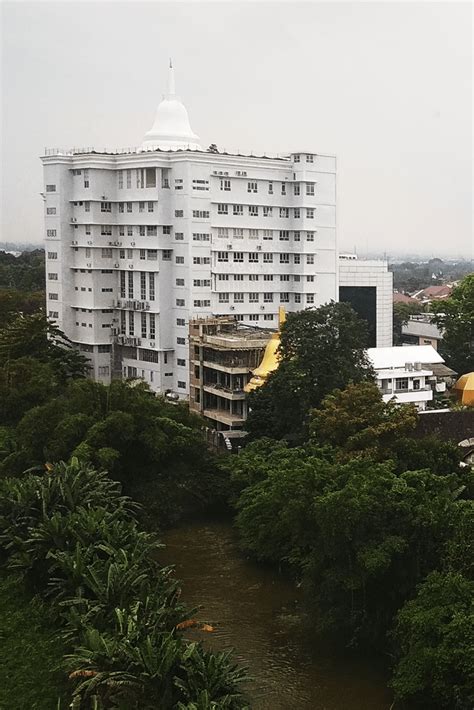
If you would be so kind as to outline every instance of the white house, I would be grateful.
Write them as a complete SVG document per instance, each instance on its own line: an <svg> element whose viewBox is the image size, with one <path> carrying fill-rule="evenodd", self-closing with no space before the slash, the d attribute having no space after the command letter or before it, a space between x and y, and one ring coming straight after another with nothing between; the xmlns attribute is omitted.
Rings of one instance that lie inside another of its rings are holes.
<svg viewBox="0 0 474 710"><path fill-rule="evenodd" d="M445 362L439 353L430 345L422 346L401 346L374 348L367 349L368 354L376 373L377 384L381 390L385 403L393 397L400 403L414 403L419 410L424 410L427 402L433 399L433 387L437 381L431 366Z"/></svg>
<svg viewBox="0 0 474 710"><path fill-rule="evenodd" d="M114 376L143 378L154 391L171 391L182 397L189 394L189 358L188 319L208 315L234 315L243 323L276 329L279 305L290 312L339 300L339 266L336 237L336 157L305 150L277 157L235 155L203 149L191 127L186 109L175 92L173 70L170 66L167 92L158 107L155 121L139 148L114 151L97 151L90 148L68 150L48 149L42 159L44 171L47 313L90 360L93 378L106 383ZM391 345L391 312L377 307L377 345ZM380 285L380 278L359 281L351 270L344 277L344 286Z"/></svg>

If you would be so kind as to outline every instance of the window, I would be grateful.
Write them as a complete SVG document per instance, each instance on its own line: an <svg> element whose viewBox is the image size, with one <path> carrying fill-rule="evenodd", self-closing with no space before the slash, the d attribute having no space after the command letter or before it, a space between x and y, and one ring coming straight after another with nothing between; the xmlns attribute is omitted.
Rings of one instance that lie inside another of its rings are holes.
<svg viewBox="0 0 474 710"><path fill-rule="evenodd" d="M54 184L47 184L46 187L46 192L56 192L56 185Z"/></svg>
<svg viewBox="0 0 474 710"><path fill-rule="evenodd" d="M48 273L48 278L49 280L53 280L57 281L58 279L58 274L56 273Z"/></svg>
<svg viewBox="0 0 474 710"><path fill-rule="evenodd" d="M120 202L118 205L118 212L120 213L124 213L124 206L125 206L123 202Z"/></svg>
<svg viewBox="0 0 474 710"><path fill-rule="evenodd" d="M207 233L193 233L193 241L208 242L210 241L210 235Z"/></svg>
<svg viewBox="0 0 474 710"><path fill-rule="evenodd" d="M255 181L250 181L252 182L248 182L247 191L247 192L252 193L257 193L257 182Z"/></svg>
<svg viewBox="0 0 474 710"><path fill-rule="evenodd" d="M290 275L288 274L284 274L280 275L280 281L282 282L287 281L285 282L289 282L290 278Z"/></svg>
<svg viewBox="0 0 474 710"><path fill-rule="evenodd" d="M244 279L244 275L242 274L234 274L233 276L233 280L236 281L243 281Z"/></svg>
<svg viewBox="0 0 474 710"><path fill-rule="evenodd" d="M176 281L176 286L185 286L185 280L182 278L177 278Z"/></svg>
<svg viewBox="0 0 474 710"><path fill-rule="evenodd" d="M127 169L126 174L126 185L127 189L130 189L131 187L131 176L132 172L131 169Z"/></svg>
<svg viewBox="0 0 474 710"><path fill-rule="evenodd" d="M193 286L196 287L210 287L211 283L210 279L196 279L194 280L193 281Z"/></svg>
<svg viewBox="0 0 474 710"><path fill-rule="evenodd" d="M243 205L235 205L234 203L233 208L233 215L235 216L239 216L243 215Z"/></svg>
<svg viewBox="0 0 474 710"><path fill-rule="evenodd" d="M229 274L218 274L218 280L221 281L228 281L229 279Z"/></svg>
<svg viewBox="0 0 474 710"><path fill-rule="evenodd" d="M300 161L300 155L295 155L294 157L294 161L295 163L299 163Z"/></svg>
<svg viewBox="0 0 474 710"><path fill-rule="evenodd" d="M272 303L273 301L273 293L269 292L265 292L263 295L263 299L264 303Z"/></svg>
<svg viewBox="0 0 474 710"><path fill-rule="evenodd" d="M133 259L133 249L127 249L127 258L129 259Z"/></svg>
<svg viewBox="0 0 474 710"><path fill-rule="evenodd" d="M145 236L146 230L146 229L145 225L140 225L139 228L139 235L141 236Z"/></svg>
<svg viewBox="0 0 474 710"><path fill-rule="evenodd" d="M101 202L101 212L111 212L111 202Z"/></svg>
<svg viewBox="0 0 474 710"><path fill-rule="evenodd" d="M139 213L143 213L145 209L145 202L139 202Z"/></svg>
<svg viewBox="0 0 474 710"><path fill-rule="evenodd" d="M184 211L182 210L175 210L175 217L178 218L182 218L184 215Z"/></svg>
<svg viewBox="0 0 474 710"><path fill-rule="evenodd" d="M146 275L143 271L140 274L140 296L141 300L146 300Z"/></svg>
<svg viewBox="0 0 474 710"><path fill-rule="evenodd" d="M301 262L301 255L299 254L294 254L293 260L294 258L294 264L300 264Z"/></svg>
<svg viewBox="0 0 474 710"><path fill-rule="evenodd" d="M133 236L133 227L131 226L127 226L127 236Z"/></svg>
<svg viewBox="0 0 474 710"><path fill-rule="evenodd" d="M306 281L309 282L314 282L314 275L307 275L306 277Z"/></svg>
<svg viewBox="0 0 474 710"><path fill-rule="evenodd" d="M302 303L301 302L301 294L297 293L295 294L294 295L294 302L298 304Z"/></svg>
<svg viewBox="0 0 474 710"><path fill-rule="evenodd" d="M53 311L48 311L48 317L54 319L58 319L59 317L59 312Z"/></svg>
<svg viewBox="0 0 474 710"><path fill-rule="evenodd" d="M193 257L193 264L197 265L206 264L210 264L210 258L208 257L195 257L197 256ZM184 262L184 257L183 259L183 264Z"/></svg>
<svg viewBox="0 0 474 710"><path fill-rule="evenodd" d="M209 211L193 210L193 218L201 219L205 219L209 218Z"/></svg>
<svg viewBox="0 0 474 710"><path fill-rule="evenodd" d="M118 171L118 187L119 189L123 189L123 170L119 170L121 171Z"/></svg>
<svg viewBox="0 0 474 710"><path fill-rule="evenodd" d="M280 302L283 303L288 303L289 301L289 293L287 292L282 292L280 295Z"/></svg>
<svg viewBox="0 0 474 710"><path fill-rule="evenodd" d="M306 263L309 264L314 264L314 255L310 254L309 253L306 257Z"/></svg>
<svg viewBox="0 0 474 710"><path fill-rule="evenodd" d="M56 214L56 207L48 207L46 211L47 214L50 215Z"/></svg>
<svg viewBox="0 0 474 710"><path fill-rule="evenodd" d="M47 232L47 237L56 237L57 232L56 229L48 229Z"/></svg>
<svg viewBox="0 0 474 710"><path fill-rule="evenodd" d="M299 183L295 183L294 186L294 194L295 196L299 196L300 194L300 185Z"/></svg>
<svg viewBox="0 0 474 710"><path fill-rule="evenodd" d="M280 218L289 218L289 208L281 207L280 206L279 214Z"/></svg>
<svg viewBox="0 0 474 710"><path fill-rule="evenodd" d="M273 182L271 181L269 181L268 186L268 194L273 194Z"/></svg>
<svg viewBox="0 0 474 710"><path fill-rule="evenodd" d="M225 292L223 292L218 294L218 299L219 303L229 303L229 293Z"/></svg>
<svg viewBox="0 0 474 710"><path fill-rule="evenodd" d="M252 303L258 303L259 299L259 293L257 292L250 292L249 295L249 302Z"/></svg>
<svg viewBox="0 0 474 710"><path fill-rule="evenodd" d="M112 254L113 250L110 248L102 248L101 253L102 258L112 258Z"/></svg>
<svg viewBox="0 0 474 710"><path fill-rule="evenodd" d="M281 186L281 193L282 195L286 195L286 183L282 183Z"/></svg>
<svg viewBox="0 0 474 710"><path fill-rule="evenodd" d="M134 296L134 285L133 272L129 272L128 275L128 298L133 300Z"/></svg>
<svg viewBox="0 0 474 710"><path fill-rule="evenodd" d="M217 206L217 213L219 214L223 214L227 215L228 213L228 206L227 204L219 203Z"/></svg>
<svg viewBox="0 0 474 710"><path fill-rule="evenodd" d="M306 303L310 304L314 304L314 294L307 294L306 297Z"/></svg>
<svg viewBox="0 0 474 710"><path fill-rule="evenodd" d="M259 259L259 255L258 252L250 252L248 256L249 263L258 263Z"/></svg>
<svg viewBox="0 0 474 710"><path fill-rule="evenodd" d="M156 334L156 318L155 314L150 314L149 317L149 339L154 339ZM165 356L166 358L166 353Z"/></svg>
<svg viewBox="0 0 474 710"><path fill-rule="evenodd" d="M88 169L84 169L84 188L89 188L90 185L89 180L89 171Z"/></svg>
<svg viewBox="0 0 474 710"><path fill-rule="evenodd" d="M193 301L194 307L201 307L205 308L206 307L210 307L210 300L195 300Z"/></svg>
<svg viewBox="0 0 474 710"><path fill-rule="evenodd" d="M249 207L249 216L258 216L258 206L252 205L250 206Z"/></svg>
<svg viewBox="0 0 474 710"><path fill-rule="evenodd" d="M217 254L217 261L220 262L228 262L228 253L223 251L218 251Z"/></svg>
<svg viewBox="0 0 474 710"><path fill-rule="evenodd" d="M234 302L237 303L243 303L244 301L244 294L242 293L234 293L233 298Z"/></svg>
<svg viewBox="0 0 474 710"><path fill-rule="evenodd" d="M126 252L125 249L120 249L119 252L119 258L121 259L125 259Z"/></svg>
<svg viewBox="0 0 474 710"><path fill-rule="evenodd" d="M57 258L57 252L48 252L47 254L47 258L51 260L56 260Z"/></svg>
<svg viewBox="0 0 474 710"><path fill-rule="evenodd" d="M142 338L146 338L147 334L147 324L146 313L141 312L143 313L140 314L141 318L141 336Z"/></svg>
<svg viewBox="0 0 474 710"><path fill-rule="evenodd" d="M259 319L259 314L250 314L249 316L249 320L252 321L258 321Z"/></svg>
<svg viewBox="0 0 474 710"><path fill-rule="evenodd" d="M289 241L289 231L287 230L280 230L279 237L280 240L283 241Z"/></svg>
<svg viewBox="0 0 474 710"><path fill-rule="evenodd" d="M208 180L200 179L193 179L192 182L192 189L195 190L205 191L209 191L209 182Z"/></svg>
<svg viewBox="0 0 474 710"><path fill-rule="evenodd" d="M171 250L163 250L162 255L162 259L165 260L171 260L172 252Z"/></svg>
<svg viewBox="0 0 474 710"><path fill-rule="evenodd" d="M131 311L128 312L129 324L129 335L133 336L134 334L134 313Z"/></svg>
<svg viewBox="0 0 474 710"><path fill-rule="evenodd" d="M157 226L155 225L148 225L146 228L147 237L148 236L157 236Z"/></svg>
<svg viewBox="0 0 474 710"><path fill-rule="evenodd" d="M314 209L312 208L307 208L306 211L306 217L309 219L313 219L314 217Z"/></svg>
<svg viewBox="0 0 474 710"><path fill-rule="evenodd" d="M273 254L271 253L264 253L263 256L263 263L273 263Z"/></svg>
<svg viewBox="0 0 474 710"><path fill-rule="evenodd" d="M234 262L243 263L244 259L244 255L243 252L234 252L233 255L233 260Z"/></svg>
<svg viewBox="0 0 474 710"><path fill-rule="evenodd" d="M147 259L150 260L157 260L158 255L158 251L155 249L151 249L147 250Z"/></svg>
<svg viewBox="0 0 474 710"><path fill-rule="evenodd" d="M395 381L395 387L396 391L404 391L408 390L408 378L396 378Z"/></svg>
<svg viewBox="0 0 474 710"><path fill-rule="evenodd" d="M184 240L184 233L175 232L175 240L181 241Z"/></svg>
<svg viewBox="0 0 474 710"><path fill-rule="evenodd" d="M185 300L183 299L176 299L176 306L180 307L184 307L185 305Z"/></svg>
<svg viewBox="0 0 474 710"><path fill-rule="evenodd" d="M308 163L312 163L314 162L313 159L314 156L312 155L306 155L306 162Z"/></svg>
<svg viewBox="0 0 474 710"><path fill-rule="evenodd" d="M234 238L243 238L244 234L244 233L243 229L238 228L234 228L236 229L233 229L233 234Z"/></svg>
<svg viewBox="0 0 474 710"><path fill-rule="evenodd" d="M176 321L177 326L185 326L186 324L186 322L184 318L177 318Z"/></svg>
<svg viewBox="0 0 474 710"><path fill-rule="evenodd" d="M300 208L294 208L294 217L295 219L299 219L301 215L301 213Z"/></svg>
<svg viewBox="0 0 474 710"><path fill-rule="evenodd" d="M249 277L249 281L253 281L254 282L259 281L259 275L257 274L249 274L248 279Z"/></svg>
<svg viewBox="0 0 474 710"><path fill-rule="evenodd" d="M175 190L182 190L183 188L183 179L175 179Z"/></svg>
<svg viewBox="0 0 474 710"><path fill-rule="evenodd" d="M182 358L177 358L177 360L176 361L178 366L186 366L186 360Z"/></svg>
<svg viewBox="0 0 474 710"><path fill-rule="evenodd" d="M306 195L309 196L314 196L315 192L314 187L315 189L314 183L306 183Z"/></svg>
<svg viewBox="0 0 474 710"><path fill-rule="evenodd" d="M284 253L280 254L280 263L283 264L289 264L289 254L282 254Z"/></svg>
<svg viewBox="0 0 474 710"><path fill-rule="evenodd" d="M111 293L113 292L113 288L107 287L103 287L105 288L101 288L101 292L106 293Z"/></svg>
<svg viewBox="0 0 474 710"><path fill-rule="evenodd" d="M218 229L218 234L217 236L221 238L227 238L229 234L229 232L228 228L224 228L220 227Z"/></svg>
<svg viewBox="0 0 474 710"><path fill-rule="evenodd" d="M179 381L178 379L177 383L177 387L183 389L187 388L186 387L186 383L183 381Z"/></svg>
<svg viewBox="0 0 474 710"><path fill-rule="evenodd" d="M259 234L259 230L257 229L250 229L249 232L249 238L253 239L258 238Z"/></svg>
<svg viewBox="0 0 474 710"><path fill-rule="evenodd" d="M154 168L145 168L145 173L146 187L156 187L156 169Z"/></svg>
<svg viewBox="0 0 474 710"><path fill-rule="evenodd" d="M231 189L231 181L228 179L221 180L220 183L220 189L226 191L230 191Z"/></svg>
<svg viewBox="0 0 474 710"><path fill-rule="evenodd" d="M112 226L110 225L101 225L101 235L110 236L112 236Z"/></svg>
<svg viewBox="0 0 474 710"><path fill-rule="evenodd" d="M132 202L127 202L127 213L132 213Z"/></svg>
<svg viewBox="0 0 474 710"><path fill-rule="evenodd" d="M155 276L152 272L149 275L149 300L154 302L155 298Z"/></svg>
<svg viewBox="0 0 474 710"><path fill-rule="evenodd" d="M50 292L48 296L49 300L58 300L58 293Z"/></svg>
<svg viewBox="0 0 474 710"><path fill-rule="evenodd" d="M264 274L263 280L266 281L273 281L273 274Z"/></svg>
<svg viewBox="0 0 474 710"><path fill-rule="evenodd" d="M306 234L306 240L311 242L314 241L314 232L312 232L308 231Z"/></svg>
<svg viewBox="0 0 474 710"><path fill-rule="evenodd" d="M265 229L267 230L263 230L263 239L266 240L273 240L273 231L271 230Z"/></svg>

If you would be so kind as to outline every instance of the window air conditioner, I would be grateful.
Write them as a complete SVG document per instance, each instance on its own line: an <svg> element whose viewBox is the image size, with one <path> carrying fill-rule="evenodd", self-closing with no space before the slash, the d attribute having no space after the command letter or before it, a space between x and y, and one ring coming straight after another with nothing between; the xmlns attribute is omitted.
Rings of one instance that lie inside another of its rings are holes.
<svg viewBox="0 0 474 710"><path fill-rule="evenodd" d="M128 268L131 269L135 268L134 267L134 265L133 264L129 264Z"/></svg>
<svg viewBox="0 0 474 710"><path fill-rule="evenodd" d="M260 245L258 245L257 248L258 251L262 250L262 246Z"/></svg>
<svg viewBox="0 0 474 710"><path fill-rule="evenodd" d="M88 245L92 245L94 243L90 240L88 240L87 243Z"/></svg>
<svg viewBox="0 0 474 710"><path fill-rule="evenodd" d="M231 250L232 248L232 244L228 244L227 247L227 249Z"/></svg>
<svg viewBox="0 0 474 710"><path fill-rule="evenodd" d="M263 305L261 305L260 308L261 310L265 310L265 306Z"/></svg>
<svg viewBox="0 0 474 710"><path fill-rule="evenodd" d="M78 241L77 240L73 240L72 243L73 245L77 245L78 243Z"/></svg>
<svg viewBox="0 0 474 710"><path fill-rule="evenodd" d="M115 263L114 266L114 268L119 268L119 263Z"/></svg>
<svg viewBox="0 0 474 710"><path fill-rule="evenodd" d="M93 263L89 262L86 264L88 268L91 268L92 264Z"/></svg>
<svg viewBox="0 0 474 710"><path fill-rule="evenodd" d="M136 243L135 242L131 242L131 246L135 246Z"/></svg>
<svg viewBox="0 0 474 710"><path fill-rule="evenodd" d="M151 348L155 347L155 341L151 341L150 343L150 347L153 347Z"/></svg>
<svg viewBox="0 0 474 710"><path fill-rule="evenodd" d="M235 310L235 306L231 305L233 306L230 306L230 310Z"/></svg>
<svg viewBox="0 0 474 710"><path fill-rule="evenodd" d="M77 218L73 218L75 217L71 218L71 222L75 223L76 221L77 223Z"/></svg>

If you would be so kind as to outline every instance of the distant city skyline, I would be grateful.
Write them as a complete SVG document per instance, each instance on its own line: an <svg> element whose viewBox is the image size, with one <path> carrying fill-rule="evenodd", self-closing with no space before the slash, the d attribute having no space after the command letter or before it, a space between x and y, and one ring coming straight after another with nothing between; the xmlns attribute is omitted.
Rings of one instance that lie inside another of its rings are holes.
<svg viewBox="0 0 474 710"><path fill-rule="evenodd" d="M173 56L178 91L187 106L194 131L200 135L203 147L215 142L223 150L272 155L303 149L338 155L338 229L340 250L360 255L403 255L473 257L472 214L472 6L468 3L137 3L31 3L3 2L2 7L2 240L42 244L44 234L41 155L45 147L94 146L111 150L140 143L152 123L156 107L166 88L168 57Z"/></svg>

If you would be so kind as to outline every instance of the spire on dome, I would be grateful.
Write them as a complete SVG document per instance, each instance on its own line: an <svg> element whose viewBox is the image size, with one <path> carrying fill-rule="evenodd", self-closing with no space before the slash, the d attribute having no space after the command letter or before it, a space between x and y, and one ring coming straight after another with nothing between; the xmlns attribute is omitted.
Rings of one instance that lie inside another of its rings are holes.
<svg viewBox="0 0 474 710"><path fill-rule="evenodd" d="M186 109L175 92L174 69L170 57L168 72L168 80L167 91L158 107L153 127L146 133L140 150L154 150L158 149L167 150L202 150L199 141L199 137L192 131Z"/></svg>

